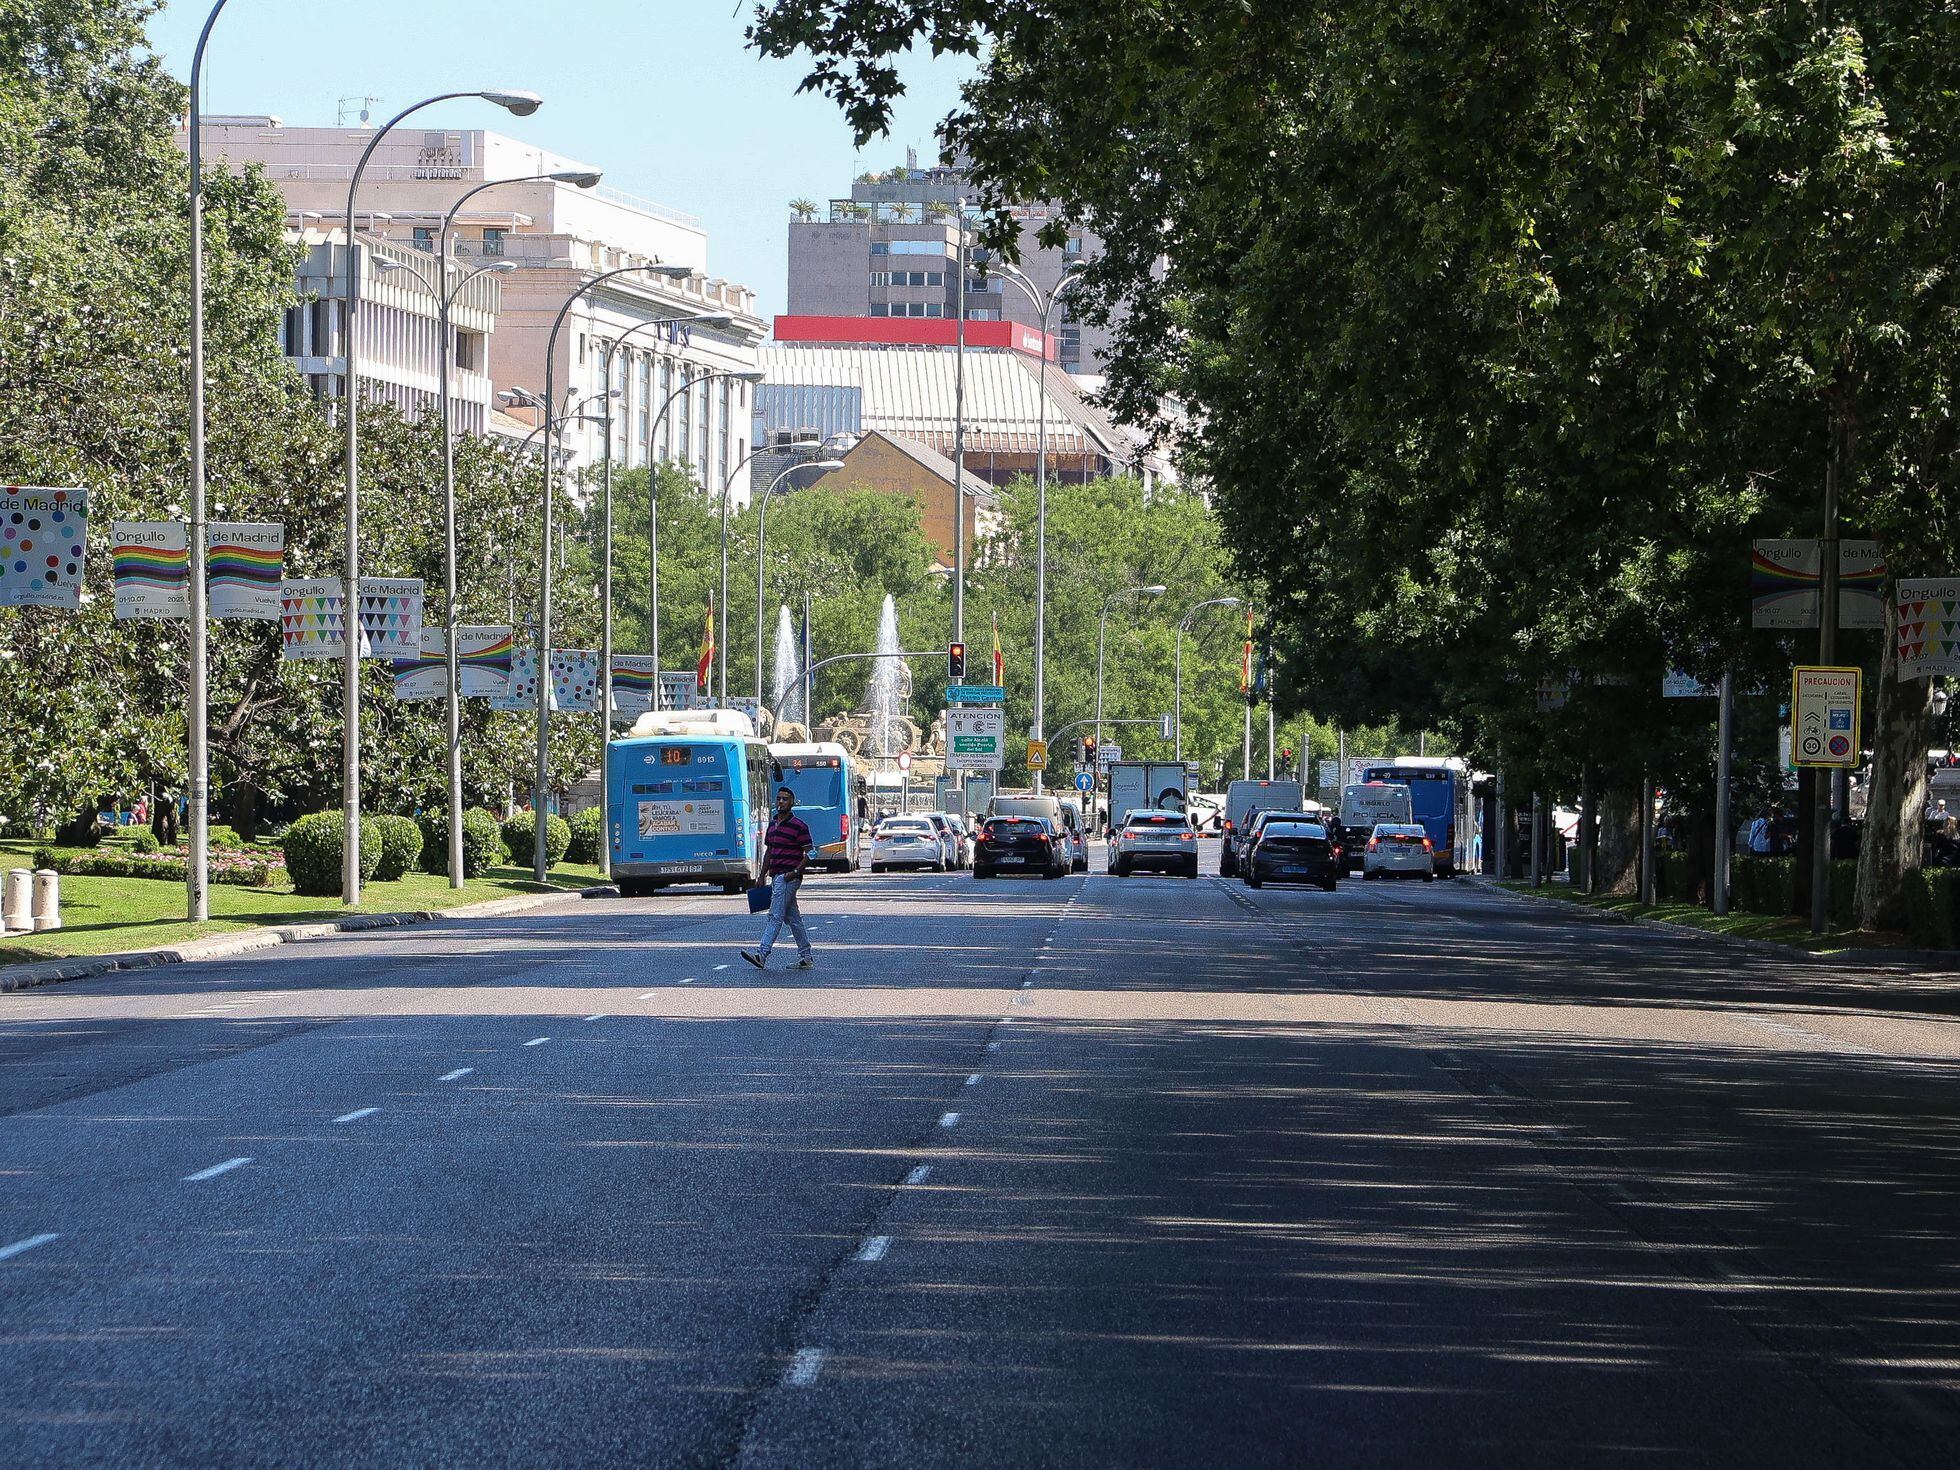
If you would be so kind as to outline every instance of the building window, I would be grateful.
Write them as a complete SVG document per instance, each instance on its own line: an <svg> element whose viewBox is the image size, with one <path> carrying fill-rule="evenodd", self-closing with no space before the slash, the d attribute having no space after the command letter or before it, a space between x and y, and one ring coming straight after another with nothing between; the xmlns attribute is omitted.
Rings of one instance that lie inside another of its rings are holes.
<svg viewBox="0 0 1960 1470"><path fill-rule="evenodd" d="M662 417L660 427L662 443L652 451L657 459L671 458L671 447L673 428L672 413L670 409ZM673 387L672 378L672 365L669 359L662 357L658 364L658 379L660 402L666 408Z"/></svg>
<svg viewBox="0 0 1960 1470"><path fill-rule="evenodd" d="M412 233L415 248L430 253L434 253L436 242L437 231L432 227L414 227Z"/></svg>
<svg viewBox="0 0 1960 1470"><path fill-rule="evenodd" d="M869 313L871 317L878 318L887 317L889 308L886 303L871 303Z"/></svg>
<svg viewBox="0 0 1960 1470"><path fill-rule="evenodd" d="M501 257L504 253L504 244L506 233L505 229L488 227L483 230L482 245L482 254L486 256Z"/></svg>
<svg viewBox="0 0 1960 1470"><path fill-rule="evenodd" d="M712 384L703 381L700 407L698 457L699 470L704 487L709 486L710 462L712 399Z"/></svg>
<svg viewBox="0 0 1960 1470"><path fill-rule="evenodd" d="M927 272L925 284L930 287L941 287L943 283L943 272Z"/></svg>

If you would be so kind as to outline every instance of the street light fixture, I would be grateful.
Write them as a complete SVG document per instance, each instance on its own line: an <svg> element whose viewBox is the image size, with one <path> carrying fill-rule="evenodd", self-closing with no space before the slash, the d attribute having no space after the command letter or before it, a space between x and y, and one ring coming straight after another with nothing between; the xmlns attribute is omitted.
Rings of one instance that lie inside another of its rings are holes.
<svg viewBox="0 0 1960 1470"><path fill-rule="evenodd" d="M1182 764L1181 729L1181 678L1182 644L1185 633L1191 629L1198 613L1211 607L1237 607L1241 600L1238 596L1226 596L1197 602L1177 622L1174 664L1174 708L1173 717L1174 759Z"/></svg>
<svg viewBox="0 0 1960 1470"><path fill-rule="evenodd" d="M729 528L730 494L733 477L755 457L751 453L725 477L721 490L720 514L719 623L716 642L717 658L717 701L726 708L727 696L728 536ZM819 441L799 440L782 447L784 452L808 452L822 450Z"/></svg>
<svg viewBox="0 0 1960 1470"><path fill-rule="evenodd" d="M787 477L798 471L808 469L828 473L845 467L842 460L832 458L791 464L778 474L763 493L758 504L757 593L755 696L758 709L758 722L763 693L765 591L764 564L766 513L771 496Z"/></svg>
<svg viewBox="0 0 1960 1470"><path fill-rule="evenodd" d="M1106 621L1110 606L1117 600L1128 597L1158 597L1167 594L1168 588L1161 584L1151 584L1124 589L1110 594L1105 598L1099 615L1095 713L1096 738L1099 758L1102 743Z"/></svg>
<svg viewBox="0 0 1960 1470"><path fill-rule="evenodd" d="M1079 261L1066 268L1053 290L1044 294L1024 272L1004 262L992 267L1028 297L1037 309L1042 336L1041 345L1037 447L1037 525L1036 616L1034 635L1034 716L1031 735L1038 740L1045 736L1045 632L1046 586L1047 456L1046 444L1047 370L1047 341L1051 313L1064 291L1080 280L1084 267ZM1043 790L1044 772L1031 773L1035 792Z"/></svg>
<svg viewBox="0 0 1960 1470"><path fill-rule="evenodd" d="M518 116L528 116L541 106L541 97L527 90L480 89L437 94L404 108L381 126L367 143L350 177L345 215L344 366L342 412L344 429L345 527L343 693L343 905L356 905L361 897L360 820L360 765L359 504L358 448L359 368L359 250L355 231L357 191L365 169L382 140L407 117L438 102L474 97L491 102ZM462 823L452 818L452 851Z"/></svg>

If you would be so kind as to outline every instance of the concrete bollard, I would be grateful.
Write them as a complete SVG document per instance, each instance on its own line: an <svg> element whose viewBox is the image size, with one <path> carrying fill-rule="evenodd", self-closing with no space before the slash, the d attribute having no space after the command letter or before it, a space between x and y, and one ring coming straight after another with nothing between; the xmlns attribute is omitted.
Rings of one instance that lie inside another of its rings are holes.
<svg viewBox="0 0 1960 1470"><path fill-rule="evenodd" d="M26 868L15 868L7 872L3 898L0 902L0 931L25 931L32 929L31 908L31 893L32 873Z"/></svg>
<svg viewBox="0 0 1960 1470"><path fill-rule="evenodd" d="M53 870L44 869L34 872L33 879L32 927L36 932L57 930L61 928L59 874Z"/></svg>

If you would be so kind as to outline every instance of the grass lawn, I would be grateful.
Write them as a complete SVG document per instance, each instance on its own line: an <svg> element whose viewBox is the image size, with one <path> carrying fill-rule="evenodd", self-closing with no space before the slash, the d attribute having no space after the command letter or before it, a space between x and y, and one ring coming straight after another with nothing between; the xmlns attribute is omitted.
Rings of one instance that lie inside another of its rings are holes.
<svg viewBox="0 0 1960 1470"><path fill-rule="evenodd" d="M210 919L201 924L184 920L185 890L179 882L145 878L62 877L61 884L63 929L41 934L11 934L0 938L0 964L153 948L251 927L323 920L346 913L441 909L489 899L557 889L576 890L601 881L595 866L564 864L552 871L547 889L538 888L528 867L501 866L453 891L445 876L414 872L400 880L365 884L363 903L349 911L334 897L305 897L281 887L257 888L212 884L209 889ZM0 841L0 866L29 866L34 843Z"/></svg>
<svg viewBox="0 0 1960 1470"><path fill-rule="evenodd" d="M1522 893L1534 893L1630 917L1651 918L1730 937L1769 941L1816 954L1918 947L1905 935L1857 930L1831 930L1821 935L1812 935L1807 921L1793 917L1733 911L1727 916L1716 916L1707 908L1683 902L1664 902L1648 906L1629 896L1586 896L1561 883L1551 883L1534 890L1528 882L1506 881L1501 886Z"/></svg>

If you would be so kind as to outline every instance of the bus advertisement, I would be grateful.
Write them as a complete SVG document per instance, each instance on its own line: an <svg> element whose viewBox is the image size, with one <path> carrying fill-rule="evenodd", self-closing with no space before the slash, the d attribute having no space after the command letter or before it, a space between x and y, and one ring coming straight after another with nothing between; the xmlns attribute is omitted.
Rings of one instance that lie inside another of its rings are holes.
<svg viewBox="0 0 1960 1470"><path fill-rule="evenodd" d="M767 745L755 737L746 716L736 711L665 711L641 716L628 737L610 742L606 752L610 808L606 819L612 871L623 896L636 897L680 883L704 883L730 893L741 892L759 879L764 835L773 803L772 760Z"/></svg>

